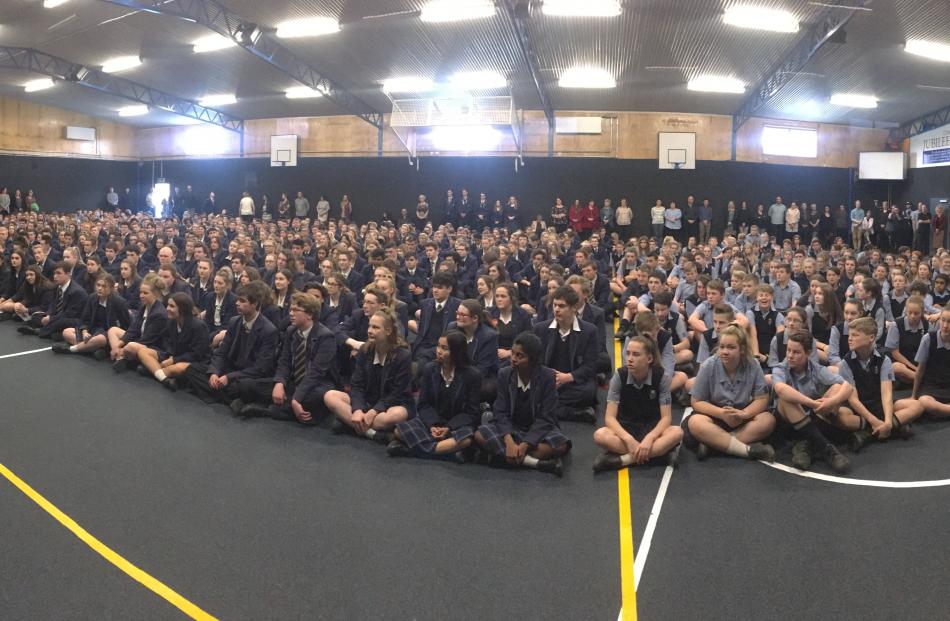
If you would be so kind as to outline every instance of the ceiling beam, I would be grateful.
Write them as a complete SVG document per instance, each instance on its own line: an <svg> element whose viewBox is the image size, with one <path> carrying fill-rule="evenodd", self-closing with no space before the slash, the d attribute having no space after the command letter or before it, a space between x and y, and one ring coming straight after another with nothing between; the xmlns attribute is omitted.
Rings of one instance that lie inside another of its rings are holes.
<svg viewBox="0 0 950 621"><path fill-rule="evenodd" d="M0 67L29 71L143 104L237 132L243 132L244 120L234 116L132 81L29 48L0 46Z"/></svg>
<svg viewBox="0 0 950 621"><path fill-rule="evenodd" d="M898 143L904 140L918 135L944 126L950 124L950 105L903 123L901 126L891 130L889 137L892 142Z"/></svg>
<svg viewBox="0 0 950 621"><path fill-rule="evenodd" d="M280 43L274 36L266 32L259 26L242 18L228 9L216 0L102 0L110 3L141 11L172 16L196 23L237 42L240 46L286 74L301 84L321 92L328 99L382 131L384 122L383 114L337 83L323 75Z"/></svg>
<svg viewBox="0 0 950 621"><path fill-rule="evenodd" d="M527 16L530 10L530 4L523 0L502 0L505 12L515 32L520 52L524 61L527 65L536 91L541 102L550 130L555 127L555 119L554 110L549 97L542 83L540 72L540 63L538 55L531 42L528 32Z"/></svg>
<svg viewBox="0 0 950 621"><path fill-rule="evenodd" d="M840 0L831 0L829 4L841 5L827 8L820 14L816 22L809 27L805 34L791 50L774 64L767 75L760 81L746 98L734 116L733 129L734 133L801 71L829 39L850 21L857 12L867 7L871 0L845 3Z"/></svg>

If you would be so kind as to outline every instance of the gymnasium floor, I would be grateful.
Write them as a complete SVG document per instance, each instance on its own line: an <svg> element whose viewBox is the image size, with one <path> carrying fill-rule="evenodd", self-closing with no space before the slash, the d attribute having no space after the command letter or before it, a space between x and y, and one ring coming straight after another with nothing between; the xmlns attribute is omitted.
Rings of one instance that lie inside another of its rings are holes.
<svg viewBox="0 0 950 621"><path fill-rule="evenodd" d="M945 516L950 494L946 486L894 489L807 478L763 465L716 457L701 465L684 452L680 468L637 468L626 474L590 474L595 451L589 426L565 424L575 446L563 480L539 473L388 458L380 445L288 423L236 420L225 406L206 406L184 393L171 394L133 372L117 378L106 363L44 351L11 357L49 344L18 335L10 322L0 326L0 525L0 618L5 619L410 619L616 619L625 603L624 619L925 619L946 618L944 588L950 573L942 551L950 533ZM950 465L943 456L950 440L950 427L922 423L915 438L892 447L872 446L853 460L852 480L950 482ZM628 531L636 553L620 557Z"/></svg>

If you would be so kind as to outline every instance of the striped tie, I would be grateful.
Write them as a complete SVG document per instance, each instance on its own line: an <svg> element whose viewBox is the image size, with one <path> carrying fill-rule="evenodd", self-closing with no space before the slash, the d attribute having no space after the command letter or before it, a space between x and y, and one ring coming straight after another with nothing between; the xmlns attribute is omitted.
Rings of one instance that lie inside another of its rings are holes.
<svg viewBox="0 0 950 621"><path fill-rule="evenodd" d="M57 299L55 307L55 312L57 316L63 313L65 306L65 297L63 291L61 287L57 287Z"/></svg>
<svg viewBox="0 0 950 621"><path fill-rule="evenodd" d="M295 386L300 386L305 376L307 368L307 340L302 332L298 331L297 335L299 339L299 343L294 353L293 366L293 377Z"/></svg>

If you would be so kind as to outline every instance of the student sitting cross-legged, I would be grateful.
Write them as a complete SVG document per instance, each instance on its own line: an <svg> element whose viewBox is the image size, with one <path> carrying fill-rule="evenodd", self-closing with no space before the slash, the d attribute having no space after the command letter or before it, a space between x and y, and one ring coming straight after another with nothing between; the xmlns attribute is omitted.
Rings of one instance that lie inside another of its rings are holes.
<svg viewBox="0 0 950 621"><path fill-rule="evenodd" d="M914 383L913 397L918 398L926 413L937 418L950 418L950 304L941 310L939 317L938 330L923 336L915 359L917 366Z"/></svg>
<svg viewBox="0 0 950 621"><path fill-rule="evenodd" d="M314 422L313 411L323 407L326 393L339 385L334 363L336 356L336 336L317 320L322 307L313 295L302 293L292 293L290 300L289 315L290 325L285 331L275 374L271 377L239 380L236 390L246 405L240 411L241 416L270 416L277 419L296 420L301 423L310 424Z"/></svg>
<svg viewBox="0 0 950 621"><path fill-rule="evenodd" d="M461 331L452 330L439 338L436 350L436 360L426 365L418 380L421 389L415 417L396 424L394 439L387 447L388 454L395 457L412 455L425 456L454 455L458 461L463 461L462 452L472 444L472 437L480 419L480 397L481 375L473 366L469 356L467 339Z"/></svg>
<svg viewBox="0 0 950 621"><path fill-rule="evenodd" d="M188 385L200 399L208 403L220 402L232 405L232 411L240 412L244 405L234 385L241 379L256 379L272 376L279 334L276 327L259 312L263 297L258 289L243 285L237 288L236 314L226 325L227 333L223 341L214 351L209 365L192 363L186 371L184 377Z"/></svg>
<svg viewBox="0 0 950 621"><path fill-rule="evenodd" d="M115 281L111 275L103 273L96 280L94 295L89 296L78 325L74 328L66 328L63 332L64 343L53 344L53 351L57 353L94 353L97 359L103 360L108 357L109 348L107 333L110 328L115 327L125 330L130 326L130 315L126 301L114 291Z"/></svg>
<svg viewBox="0 0 950 621"><path fill-rule="evenodd" d="M492 409L494 414L493 422L481 425L475 433L475 441L490 457L493 462L533 468L562 477L564 469L560 458L571 449L571 440L559 429L556 412L558 400L556 386L556 371L543 365L544 350L540 339L529 331L518 336L512 345L511 364L499 372L498 396Z"/></svg>
<svg viewBox="0 0 950 621"><path fill-rule="evenodd" d="M155 346L149 346L134 344L128 346L137 348L135 352L141 366L139 371L152 376L166 388L173 391L178 389L177 379L183 376L192 363L207 364L210 350L210 339L206 324L196 316L194 302L189 294L182 292L172 294L168 299L166 308L167 324L163 341Z"/></svg>
<svg viewBox="0 0 950 621"><path fill-rule="evenodd" d="M906 398L893 403L893 389L894 375L891 361L876 350L875 343L877 332L877 323L870 317L862 317L852 321L849 326L849 343L850 351L838 365L839 373L845 381L855 387L848 401L848 408L842 408L843 420L848 420L847 414L856 414L859 427L852 436L852 449L857 452L874 438L882 442L891 436L907 438L911 432L910 423L923 413L923 406L916 400Z"/></svg>
<svg viewBox="0 0 950 621"><path fill-rule="evenodd" d="M609 384L605 414L605 425L594 433L594 442L606 451L594 460L593 471L614 470L634 464L644 464L653 459L668 454L670 464L675 465L675 449L684 435L679 427L671 426L671 376L662 366L656 341L642 336L634 336L626 342L626 364L615 373ZM643 313L637 313L638 321Z"/></svg>
<svg viewBox="0 0 950 621"><path fill-rule="evenodd" d="M692 402L693 412L683 423L686 437L683 444L696 451L698 459L705 459L711 449L739 457L770 461L774 459L774 451L771 446L762 442L771 434L776 421L768 409L769 392L761 366L755 360L748 334L737 325L731 324L721 328L717 351L702 364L692 387Z"/></svg>
<svg viewBox="0 0 950 621"><path fill-rule="evenodd" d="M107 335L114 370L118 373L128 370L134 362L138 361L137 353L142 348L158 347L162 343L167 325L166 309L162 301L164 282L157 274L149 273L142 281L139 288L140 306L132 318L127 331L117 327L108 328Z"/></svg>
<svg viewBox="0 0 950 621"><path fill-rule="evenodd" d="M415 411L415 404L411 391L411 355L399 332L395 315L389 309L379 309L369 319L366 344L360 349L355 361L350 394L335 389L327 392L324 400L326 405L336 417L333 429L335 433L342 433L348 430L387 445L392 439L391 431L397 423L408 419Z"/></svg>
<svg viewBox="0 0 950 621"><path fill-rule="evenodd" d="M81 317L88 296L82 286L71 278L68 265L64 263L57 263L53 269L53 280L56 286L53 290L52 298L45 314L36 313L30 319L28 325L20 326L18 332L37 336L48 339L61 336L62 332L67 328L76 326Z"/></svg>

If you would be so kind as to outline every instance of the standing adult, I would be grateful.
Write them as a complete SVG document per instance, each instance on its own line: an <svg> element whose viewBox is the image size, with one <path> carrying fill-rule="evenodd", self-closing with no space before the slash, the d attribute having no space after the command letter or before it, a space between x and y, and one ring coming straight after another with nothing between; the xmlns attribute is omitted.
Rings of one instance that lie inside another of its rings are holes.
<svg viewBox="0 0 950 621"><path fill-rule="evenodd" d="M305 197L302 191L298 191L294 201L295 217L300 218L305 218L309 216L310 208L309 200Z"/></svg>
<svg viewBox="0 0 950 621"><path fill-rule="evenodd" d="M937 249L945 246L945 238L947 227L947 218L946 207L943 203L936 207L932 225L932 242L931 249Z"/></svg>
<svg viewBox="0 0 950 621"><path fill-rule="evenodd" d="M779 243L782 239L782 235L785 221L786 207L782 201L782 196L776 196L775 202L769 207L767 214L769 218L770 226L770 233Z"/></svg>
<svg viewBox="0 0 950 621"><path fill-rule="evenodd" d="M620 239L625 245L632 235L632 226L633 212L626 198L621 198L619 206L615 209L614 217Z"/></svg>
<svg viewBox="0 0 950 621"><path fill-rule="evenodd" d="M799 234L802 215L801 210L796 202L792 202L785 212L785 225L784 230L785 234L785 238L790 239Z"/></svg>
<svg viewBox="0 0 950 621"><path fill-rule="evenodd" d="M321 195L316 205L316 216L317 222L321 228L326 228L329 218L330 204L325 195Z"/></svg>
<svg viewBox="0 0 950 621"><path fill-rule="evenodd" d="M679 209L674 201L671 201L664 211L664 235L671 236L678 241L683 241L682 237L683 221L683 212Z"/></svg>
<svg viewBox="0 0 950 621"><path fill-rule="evenodd" d="M344 194L341 200L340 207L340 220L345 224L349 224L352 222L353 206L348 194Z"/></svg>
<svg viewBox="0 0 950 621"><path fill-rule="evenodd" d="M11 212L11 199L9 195L7 187L2 187L4 188L0 188L0 215L9 215Z"/></svg>
<svg viewBox="0 0 950 621"><path fill-rule="evenodd" d="M114 188L110 186L106 195L106 201L108 209L114 211L118 206L119 201L119 197Z"/></svg>
<svg viewBox="0 0 950 621"><path fill-rule="evenodd" d="M865 213L860 200L855 200L854 207L850 212L850 219L852 247L856 251L860 251L862 244L862 227L865 216Z"/></svg>
<svg viewBox="0 0 950 621"><path fill-rule="evenodd" d="M661 245L663 239L665 226L666 208L662 203L662 199L657 199L655 205L650 209L651 221L651 228L653 235L656 239L657 245Z"/></svg>
<svg viewBox="0 0 950 621"><path fill-rule="evenodd" d="M451 188L446 190L446 197L442 207L442 222L445 224L449 224L457 228L457 202L454 195L454 192Z"/></svg>
<svg viewBox="0 0 950 621"><path fill-rule="evenodd" d="M695 203L695 198L692 194L687 197L686 204L682 210L682 216L684 225L683 238L683 243L686 243L690 237L698 237L699 229L699 214L698 207Z"/></svg>
<svg viewBox="0 0 950 621"><path fill-rule="evenodd" d="M239 214L241 218L246 224L253 220L255 213L255 203L249 192L245 191L242 195L242 197L239 203Z"/></svg>
<svg viewBox="0 0 950 621"><path fill-rule="evenodd" d="M700 244L705 244L711 233L711 229L713 213L713 209L708 198L704 198L702 205L698 208L699 226L699 238L698 240Z"/></svg>
<svg viewBox="0 0 950 621"><path fill-rule="evenodd" d="M203 211L207 214L212 214L216 213L216 197L215 192L210 192L208 197L205 201Z"/></svg>
<svg viewBox="0 0 950 621"><path fill-rule="evenodd" d="M555 204L552 208L551 215L552 223L558 233L563 233L566 229L568 225L568 210L560 197L557 197Z"/></svg>
<svg viewBox="0 0 950 621"><path fill-rule="evenodd" d="M915 237L915 248L921 251L925 256L930 254L932 233L931 234L932 221L928 206L922 202L918 206Z"/></svg>

